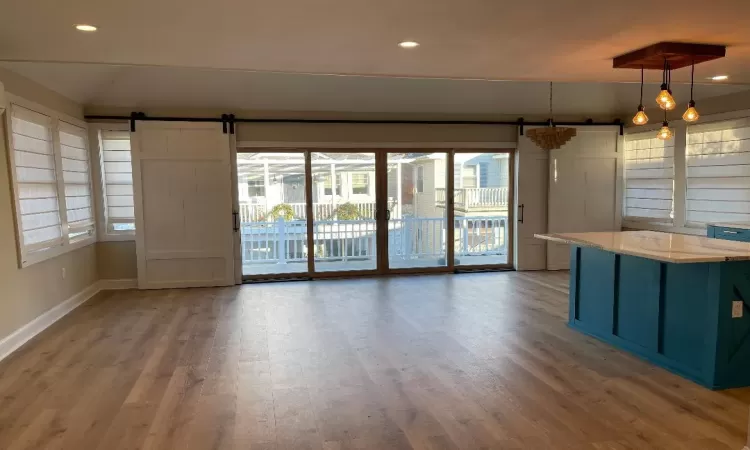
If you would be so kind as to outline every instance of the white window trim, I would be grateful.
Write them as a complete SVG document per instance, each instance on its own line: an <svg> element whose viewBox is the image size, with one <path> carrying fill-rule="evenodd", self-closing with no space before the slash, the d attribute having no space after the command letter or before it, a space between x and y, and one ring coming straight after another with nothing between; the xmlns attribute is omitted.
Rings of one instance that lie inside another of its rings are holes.
<svg viewBox="0 0 750 450"><path fill-rule="evenodd" d="M8 109L5 114L5 140L9 158L9 171L13 201L13 211L15 223L16 243L19 267L24 268L32 265L93 244L98 240L96 225L91 236L73 241L70 240L67 219L67 210L65 206L65 186L62 174L59 131L59 121L65 122L88 130L88 125L85 121L75 118L9 93L7 93ZM22 246L23 236L20 209L20 202L17 194L18 188L15 161L12 121L12 104L46 115L52 119L53 154L55 159L58 197L60 203L61 225L63 237L63 243L51 248L27 254ZM94 187L91 166L92 157L90 144L87 139L86 148L89 153L89 182L93 191Z"/></svg>
<svg viewBox="0 0 750 450"><path fill-rule="evenodd" d="M92 149L93 157L96 161L93 165L92 175L95 185L95 198L98 240L102 242L112 242L135 241L136 237L136 231L113 231L109 230L109 224L106 215L106 211L105 198L106 198L104 178L103 161L101 149L100 134L101 131L130 131L129 123L91 123L89 126L89 140Z"/></svg>
<svg viewBox="0 0 750 450"><path fill-rule="evenodd" d="M675 128L674 167L674 219L672 225L661 223L657 221L633 220L623 220L622 227L628 229L657 231L706 236L707 232L707 225L693 224L687 222L687 204L686 200L687 184L686 164L687 134L688 125L680 119L669 123ZM703 124L727 121L737 119L750 118L750 109L720 113L703 116L697 124ZM625 134L653 131L655 135L662 123L658 121L654 124L638 127L631 126L625 129ZM622 212L624 218L625 210L625 202L622 200Z"/></svg>

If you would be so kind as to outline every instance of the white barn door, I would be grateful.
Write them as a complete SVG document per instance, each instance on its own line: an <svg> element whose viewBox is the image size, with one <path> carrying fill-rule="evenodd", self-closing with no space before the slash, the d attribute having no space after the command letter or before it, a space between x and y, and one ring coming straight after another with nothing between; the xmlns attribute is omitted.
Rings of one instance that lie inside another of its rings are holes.
<svg viewBox="0 0 750 450"><path fill-rule="evenodd" d="M622 175L619 128L614 127L579 127L576 136L560 149L550 151L548 209L548 233L594 232L601 231L621 231L621 187ZM547 251L547 270L569 270L570 257L569 245L548 242Z"/></svg>
<svg viewBox="0 0 750 450"><path fill-rule="evenodd" d="M138 122L132 140L137 235L138 285L142 289L218 286L234 284L234 263L231 170L229 135L222 132L221 123Z"/></svg>

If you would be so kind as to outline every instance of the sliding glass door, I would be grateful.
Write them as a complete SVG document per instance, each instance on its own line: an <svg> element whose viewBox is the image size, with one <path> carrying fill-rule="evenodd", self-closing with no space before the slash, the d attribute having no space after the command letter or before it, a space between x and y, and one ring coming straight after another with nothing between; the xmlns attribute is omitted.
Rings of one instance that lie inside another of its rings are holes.
<svg viewBox="0 0 750 450"><path fill-rule="evenodd" d="M312 187L312 216L314 269L315 273L344 272L375 272L378 268L377 208L376 169L376 156L374 152L331 151L327 152L312 152L311 157Z"/></svg>
<svg viewBox="0 0 750 450"><path fill-rule="evenodd" d="M308 235L307 222L305 152L297 151L291 152L270 152L238 153L237 161L242 270L243 277L253 277L283 274L299 274L308 272Z"/></svg>
<svg viewBox="0 0 750 450"><path fill-rule="evenodd" d="M429 151L359 150L263 150L237 154L242 275L246 279L317 277L363 274L442 272L465 269L510 267L512 260L512 174L513 160L511 151L441 150Z"/></svg>
<svg viewBox="0 0 750 450"><path fill-rule="evenodd" d="M432 271L438 268L447 268L448 216L447 190L448 184L448 161L449 153L445 151L431 152L387 152L387 159L387 236L388 270L415 269L422 271Z"/></svg>
<svg viewBox="0 0 750 450"><path fill-rule="evenodd" d="M453 191L454 231L454 260L456 268L485 267L512 267L512 214L513 158L512 151L492 151L460 150L454 152L453 159L454 186Z"/></svg>

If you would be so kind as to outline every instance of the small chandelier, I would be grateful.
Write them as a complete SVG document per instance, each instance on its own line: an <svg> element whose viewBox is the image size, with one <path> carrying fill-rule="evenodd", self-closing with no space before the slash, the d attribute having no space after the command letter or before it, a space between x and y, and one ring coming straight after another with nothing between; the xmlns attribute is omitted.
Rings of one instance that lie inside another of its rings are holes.
<svg viewBox="0 0 750 450"><path fill-rule="evenodd" d="M539 147L545 150L551 150L560 148L577 134L577 129L568 127L558 127L554 125L552 110L552 84L550 81L549 111L550 116L547 127L534 128L526 131L525 135L535 143Z"/></svg>

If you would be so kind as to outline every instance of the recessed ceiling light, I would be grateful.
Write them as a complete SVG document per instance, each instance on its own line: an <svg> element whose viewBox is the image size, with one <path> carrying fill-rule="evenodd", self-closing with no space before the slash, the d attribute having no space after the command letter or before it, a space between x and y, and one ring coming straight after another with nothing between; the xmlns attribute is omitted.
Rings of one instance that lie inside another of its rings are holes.
<svg viewBox="0 0 750 450"><path fill-rule="evenodd" d="M76 30L87 32L92 32L97 30L97 27L92 25L84 24L79 24L75 25Z"/></svg>
<svg viewBox="0 0 750 450"><path fill-rule="evenodd" d="M403 41L398 44L398 45L403 48L410 49L418 47L420 45L418 42L412 41Z"/></svg>
<svg viewBox="0 0 750 450"><path fill-rule="evenodd" d="M728 79L729 77L726 75L719 75L711 77L711 80L716 81L723 81Z"/></svg>

